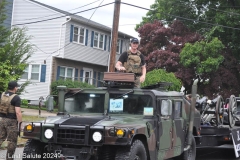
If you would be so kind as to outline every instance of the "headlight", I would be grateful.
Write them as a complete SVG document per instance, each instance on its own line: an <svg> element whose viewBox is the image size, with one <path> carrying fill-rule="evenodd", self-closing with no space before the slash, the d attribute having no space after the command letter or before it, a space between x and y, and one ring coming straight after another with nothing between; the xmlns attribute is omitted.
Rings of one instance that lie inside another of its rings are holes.
<svg viewBox="0 0 240 160"><path fill-rule="evenodd" d="M99 132L97 131L93 133L92 137L95 142L100 142L102 139L102 134Z"/></svg>
<svg viewBox="0 0 240 160"><path fill-rule="evenodd" d="M51 139L53 136L53 131L50 129L46 129L44 134L47 139Z"/></svg>

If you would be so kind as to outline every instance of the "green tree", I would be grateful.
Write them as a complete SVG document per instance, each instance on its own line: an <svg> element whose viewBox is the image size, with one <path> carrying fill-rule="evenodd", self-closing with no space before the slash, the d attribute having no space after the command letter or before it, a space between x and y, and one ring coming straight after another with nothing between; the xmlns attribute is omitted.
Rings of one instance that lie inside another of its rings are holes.
<svg viewBox="0 0 240 160"><path fill-rule="evenodd" d="M26 35L27 28L19 28L15 27L10 30L6 28L3 24L3 22L6 18L5 13L5 9L4 9L6 4L5 0L4 0L0 2L0 54L0 66L1 64L0 71L0 92L6 91L8 82L12 80L17 80L21 77L24 72L24 70L28 64L28 59L30 58L34 51L33 49L33 45L32 45L28 43L31 37L31 36ZM19 90L19 93L24 91L25 86L31 82L27 81L22 86L21 90Z"/></svg>
<svg viewBox="0 0 240 160"><path fill-rule="evenodd" d="M224 59L224 57L220 54L219 53L223 50L224 46L221 41L220 41L216 38L215 37L212 41L208 42L203 41L197 42L193 44L189 43L186 43L180 54L180 63L183 64L184 67L190 67L195 68L196 73L199 74L208 73L213 72L217 70Z"/></svg>
<svg viewBox="0 0 240 160"><path fill-rule="evenodd" d="M175 91L180 91L180 89L182 85L181 81L177 78L175 77L174 73L167 73L165 70L161 69L155 69L149 72L147 72L145 82L141 84L141 88L142 87L150 85L153 85L159 82L169 82L173 84L168 88L168 90Z"/></svg>
<svg viewBox="0 0 240 160"><path fill-rule="evenodd" d="M217 1L207 0L199 0L195 1L183 0L156 0L155 3L151 7L151 11L148 12L145 17L142 18L142 22L136 26L136 31L144 24L158 20L166 23L167 24L171 23L174 20L180 20L190 29L194 32L198 32L198 33L207 37L218 37L220 41L224 44L224 46L231 50L231 51L238 60L240 60L240 55L238 54L240 50L239 42L240 28L240 23L239 25L240 17L240 1L232 0L221 0Z"/></svg>
<svg viewBox="0 0 240 160"><path fill-rule="evenodd" d="M4 14L6 11L5 7L6 3L6 2L7 1L4 0L0 1L0 38L1 36L0 41L0 49L4 44L4 43L9 35L10 35L10 30L7 29L3 24L4 20L6 19L6 15Z"/></svg>

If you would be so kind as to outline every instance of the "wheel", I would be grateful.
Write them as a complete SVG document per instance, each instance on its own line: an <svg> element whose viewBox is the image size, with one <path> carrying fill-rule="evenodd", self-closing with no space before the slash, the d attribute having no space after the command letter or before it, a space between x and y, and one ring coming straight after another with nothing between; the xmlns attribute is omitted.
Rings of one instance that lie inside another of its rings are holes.
<svg viewBox="0 0 240 160"><path fill-rule="evenodd" d="M234 127L235 125L235 118L237 110L237 103L236 99L234 95L231 95L229 100L228 115L229 124L230 128Z"/></svg>
<svg viewBox="0 0 240 160"><path fill-rule="evenodd" d="M183 152L180 156L174 158L174 160L195 160L196 156L196 144L195 139L193 135L191 135L192 142L190 148L191 149L187 149L189 150Z"/></svg>
<svg viewBox="0 0 240 160"><path fill-rule="evenodd" d="M131 146L132 147L125 147L118 149L115 157L115 160L147 160L147 155L145 147L143 143L139 140L135 140Z"/></svg>
<svg viewBox="0 0 240 160"><path fill-rule="evenodd" d="M223 96L218 96L217 102L216 105L216 112L215 110L216 114L215 117L216 115L216 119L217 123L216 121L217 126L220 125L224 124L223 123L224 109L224 101L222 97Z"/></svg>
<svg viewBox="0 0 240 160"><path fill-rule="evenodd" d="M28 159L33 160L31 159L37 160L41 160L43 155L44 145L43 143L36 140L30 139L26 142L23 152L24 158L23 156L22 160L30 160Z"/></svg>

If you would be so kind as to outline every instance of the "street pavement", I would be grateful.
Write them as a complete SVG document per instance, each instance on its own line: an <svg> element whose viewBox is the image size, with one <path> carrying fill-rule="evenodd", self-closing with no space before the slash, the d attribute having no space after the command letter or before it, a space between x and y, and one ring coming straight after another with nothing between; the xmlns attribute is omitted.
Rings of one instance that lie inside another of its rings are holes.
<svg viewBox="0 0 240 160"><path fill-rule="evenodd" d="M235 155L232 147L230 146L225 146L227 147L222 147L214 149L198 149L197 152L197 156L196 160L240 160L240 158L235 158ZM17 148L15 154L15 160L22 160L22 158L23 148ZM0 160L5 160L5 158L6 150L0 150Z"/></svg>

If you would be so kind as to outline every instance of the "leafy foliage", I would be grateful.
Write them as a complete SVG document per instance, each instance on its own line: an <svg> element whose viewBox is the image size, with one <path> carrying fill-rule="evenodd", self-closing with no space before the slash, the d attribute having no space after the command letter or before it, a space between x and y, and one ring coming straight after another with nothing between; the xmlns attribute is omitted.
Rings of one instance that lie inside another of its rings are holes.
<svg viewBox="0 0 240 160"><path fill-rule="evenodd" d="M0 56L0 92L6 91L8 82L14 80L18 80L24 72L24 70L28 64L27 60L30 58L34 51L32 45L28 43L31 38L31 36L27 36L26 33L26 28L18 28L16 27L11 30L7 29L3 24L3 21L6 19L5 10L6 1L4 0L0 2ZM18 92L19 94L24 91L26 86L32 82L26 81L28 82L23 83L22 87L21 88Z"/></svg>
<svg viewBox="0 0 240 160"><path fill-rule="evenodd" d="M171 82L172 84L173 85L169 87L169 90L174 91L179 91L182 85L181 81L177 78L176 77L174 74L175 73L167 73L165 70L161 69L155 69L151 71L146 74L146 78L144 82L144 83L141 84L141 88L142 87L155 84L159 82Z"/></svg>
<svg viewBox="0 0 240 160"><path fill-rule="evenodd" d="M66 86L68 88L95 88L95 86L91 85L90 85L87 83L85 83L77 81L67 80L60 79L51 83L51 95L58 95L57 85L58 86Z"/></svg>
<svg viewBox="0 0 240 160"><path fill-rule="evenodd" d="M202 41L194 43L195 44L186 43L180 54L180 63L183 64L184 67L194 67L196 68L196 72L197 74L208 73L216 71L221 63L222 63L224 58L223 56L219 54L224 47L222 43L216 38L214 38L211 42L207 43L209 42Z"/></svg>
<svg viewBox="0 0 240 160"><path fill-rule="evenodd" d="M225 48L221 41L217 38L211 38L211 36L205 39L199 34L195 32L191 32L181 21L174 21L167 27L162 22L156 21L154 22L145 24L138 29L139 34L141 38L140 46L139 50L144 54L147 64L147 71L149 72L155 69L163 69L167 72L173 72L176 77L180 79L187 92L190 93L193 80L197 78L201 78L201 82L199 82L199 94L205 95L211 97L215 94L220 94L225 96L224 98L228 97L232 94L237 94L239 89L239 83L237 80L239 77L240 66L230 49ZM227 77L232 78L229 81Z"/></svg>
<svg viewBox="0 0 240 160"><path fill-rule="evenodd" d="M21 105L26 106L28 106L28 100L24 99L21 99Z"/></svg>
<svg viewBox="0 0 240 160"><path fill-rule="evenodd" d="M0 0L0 38L1 36L0 41L0 49L4 44L4 43L9 35L11 34L10 30L7 29L3 24L4 20L6 19L6 15L4 14L2 14L6 12L5 6L6 4L6 0L2 0L1 2Z"/></svg>

